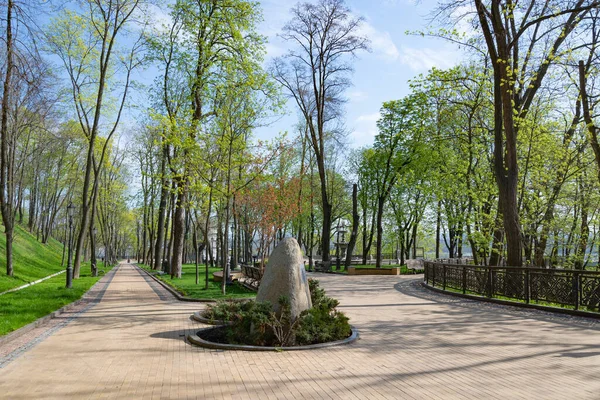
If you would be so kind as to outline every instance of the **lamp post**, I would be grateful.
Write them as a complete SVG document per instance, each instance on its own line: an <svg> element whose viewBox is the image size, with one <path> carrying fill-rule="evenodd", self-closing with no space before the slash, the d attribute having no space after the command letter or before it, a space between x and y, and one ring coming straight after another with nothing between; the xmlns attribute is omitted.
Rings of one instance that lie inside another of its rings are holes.
<svg viewBox="0 0 600 400"><path fill-rule="evenodd" d="M69 232L68 243L68 251L67 253L68 257L67 261L66 280L66 288L72 288L73 269L72 268L72 234L73 216L75 207L73 205L70 201L67 207L68 223Z"/></svg>
<svg viewBox="0 0 600 400"><path fill-rule="evenodd" d="M340 254L341 246L345 239L346 228L344 223L342 222L338 222L337 229L337 233L336 254L336 271L340 269L340 264L341 258L340 260L341 255ZM342 234L342 242L340 242L340 234Z"/></svg>
<svg viewBox="0 0 600 400"><path fill-rule="evenodd" d="M92 230L92 258L91 262L92 276L96 277L97 275L96 254L96 238L97 228L94 226Z"/></svg>
<svg viewBox="0 0 600 400"><path fill-rule="evenodd" d="M233 220L231 222L231 238L230 247L231 251L230 258L230 272L236 268L237 266L236 242L235 228L235 224Z"/></svg>
<svg viewBox="0 0 600 400"><path fill-rule="evenodd" d="M215 262L214 264L215 258L215 250L214 252L215 244L215 237L211 237L211 244L210 253L211 267L215 267Z"/></svg>

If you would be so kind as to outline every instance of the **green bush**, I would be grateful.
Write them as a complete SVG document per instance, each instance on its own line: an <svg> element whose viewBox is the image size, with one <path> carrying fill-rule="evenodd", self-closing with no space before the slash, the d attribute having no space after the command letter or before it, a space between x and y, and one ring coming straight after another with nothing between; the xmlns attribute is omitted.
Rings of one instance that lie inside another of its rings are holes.
<svg viewBox="0 0 600 400"><path fill-rule="evenodd" d="M239 302L227 301L220 301L214 304L208 304L204 310L202 311L201 316L212 321L229 321L233 319L235 315L241 311L243 303Z"/></svg>
<svg viewBox="0 0 600 400"><path fill-rule="evenodd" d="M310 279L309 285L313 307L301 313L296 319L292 319L289 299L284 296L278 299L280 310L278 314L274 312L271 303L251 301L242 303L228 302L220 302L214 305L209 305L201 315L208 319L228 321L233 323L225 328L226 343L262 346L286 346L315 344L345 339L352 333L348 318L343 313L334 309L340 304L337 300L326 296L325 291L319 287L319 281Z"/></svg>
<svg viewBox="0 0 600 400"><path fill-rule="evenodd" d="M261 302L252 301L245 303L239 313L235 314L231 320L232 324L226 328L227 343L242 344L261 346L271 346L274 342L274 336L272 330L269 329L269 325L274 317L271 302Z"/></svg>

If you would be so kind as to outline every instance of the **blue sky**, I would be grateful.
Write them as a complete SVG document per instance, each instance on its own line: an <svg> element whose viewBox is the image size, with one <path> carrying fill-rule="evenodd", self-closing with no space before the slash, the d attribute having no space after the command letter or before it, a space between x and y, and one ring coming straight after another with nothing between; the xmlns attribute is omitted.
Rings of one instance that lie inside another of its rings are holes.
<svg viewBox="0 0 600 400"><path fill-rule="evenodd" d="M376 133L376 122L383 101L398 99L408 94L408 81L419 74L427 72L431 67L448 68L460 62L461 54L457 47L443 40L410 35L404 32L427 30L431 14L438 2L427 0L420 1L408 0L346 0L352 12L365 18L362 33L371 39L372 52L362 52L354 62L355 71L352 77L353 85L347 92L346 119L345 124L349 132L348 140L351 147L358 147L371 144ZM288 44L277 37L282 27L290 18L290 8L298 2L295 0L262 0L264 20L260 27L260 32L269 38L267 49L269 58L285 54ZM258 129L257 137L265 139L274 136L281 131L293 132L293 126L298 120L292 100L287 105L288 115L270 126Z"/></svg>
<svg viewBox="0 0 600 400"><path fill-rule="evenodd" d="M408 94L408 81L418 75L423 74L433 67L445 69L456 65L463 55L456 46L444 40L405 34L409 31L427 31L430 24L430 18L437 5L437 0L346 0L353 14L365 18L360 32L371 40L371 52L361 52L353 62L355 70L352 78L353 86L345 93L348 99L344 124L348 132L348 143L350 147L359 147L372 144L376 131L376 123L382 103L386 101L398 99ZM266 66L272 58L285 54L290 45L276 36L291 17L290 10L299 0L261 0L264 21L259 25L259 32L268 38ZM256 129L255 137L259 139L269 139L284 131L293 132L298 120L297 112L293 100L289 100L286 108L288 113L269 126ZM129 103L135 107L122 122L120 130L126 137L137 124L135 115L147 105L146 90L133 92ZM158 24L168 22L168 6L173 0L164 0L161 7L153 6L152 13ZM146 85L152 85L157 69L147 65L145 70L139 71L135 79ZM50 57L58 66L63 67L56 57Z"/></svg>

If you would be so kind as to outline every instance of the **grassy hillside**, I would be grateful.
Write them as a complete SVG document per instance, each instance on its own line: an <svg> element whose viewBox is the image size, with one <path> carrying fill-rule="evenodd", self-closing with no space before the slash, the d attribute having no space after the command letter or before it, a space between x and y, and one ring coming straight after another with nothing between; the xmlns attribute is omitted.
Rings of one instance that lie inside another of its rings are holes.
<svg viewBox="0 0 600 400"><path fill-rule="evenodd" d="M9 278L6 274L6 239L2 228L0 225L0 292L26 284L57 272L65 268L61 267L62 249L62 244L51 238L47 244L43 244L36 239L35 235L30 234L27 230L17 225L15 228L15 236L13 247L14 276Z"/></svg>
<svg viewBox="0 0 600 400"><path fill-rule="evenodd" d="M63 274L27 288L0 296L0 336L4 335L32 322L78 299L100 278L90 276L90 267L88 263L82 263L81 278L73 281L73 289L65 289L65 275ZM15 240L13 244L14 276L10 277L6 276L6 243L4 234L0 231L0 292L26 284L65 269L61 265L63 247L61 243L52 238L46 245L37 241L36 237L18 225L15 229Z"/></svg>
<svg viewBox="0 0 600 400"><path fill-rule="evenodd" d="M60 275L21 290L0 296L0 336L5 335L57 310L62 307L77 300L91 288L101 277L90 277L89 263L84 263L82 267L82 273L79 279L73 280L73 286L70 290L65 288L65 274ZM107 266L106 273L113 267Z"/></svg>

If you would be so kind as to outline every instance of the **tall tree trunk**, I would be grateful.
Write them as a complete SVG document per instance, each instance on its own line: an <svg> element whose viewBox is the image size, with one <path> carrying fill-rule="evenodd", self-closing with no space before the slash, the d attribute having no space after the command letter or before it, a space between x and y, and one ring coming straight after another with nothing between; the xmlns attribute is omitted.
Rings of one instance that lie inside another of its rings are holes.
<svg viewBox="0 0 600 400"><path fill-rule="evenodd" d="M360 223L360 216L358 212L358 207L357 190L358 192L357 183L353 184L352 199L352 229L351 234L348 245L346 255L345 266L345 270L351 265L352 257L356 243L358 235L358 231Z"/></svg>
<svg viewBox="0 0 600 400"><path fill-rule="evenodd" d="M173 247L174 237L175 210L176 195L175 193L177 189L177 185L174 179L172 182L172 190L170 202L170 210L169 208L171 226L170 229L170 235L169 235L167 251L168 269L167 273L172 274L173 267L172 262Z"/></svg>
<svg viewBox="0 0 600 400"><path fill-rule="evenodd" d="M381 268L382 260L382 245L383 231L382 220L384 208L384 204L385 200L381 195L378 199L377 216L376 214L377 224L377 232L376 255L376 268Z"/></svg>
<svg viewBox="0 0 600 400"><path fill-rule="evenodd" d="M28 229L30 233L32 233L35 225L35 221L36 205L37 195L38 175L34 169L34 179L30 191L29 206Z"/></svg>
<svg viewBox="0 0 600 400"><path fill-rule="evenodd" d="M147 235L148 217L148 192L147 183L146 181L146 185L142 185L143 189L143 207L142 230L142 242L141 246L142 258L142 264L148 264L146 254ZM147 180L147 177L142 177L142 179Z"/></svg>
<svg viewBox="0 0 600 400"><path fill-rule="evenodd" d="M592 111L589 104L589 96L587 92L587 83L586 72L587 68L584 66L584 62L580 60L578 65L579 69L580 95L583 107L583 117L589 134L588 136L590 145L594 153L597 166L597 172L599 182L600 180L600 145L598 139L598 128L594 123L592 115Z"/></svg>
<svg viewBox="0 0 600 400"><path fill-rule="evenodd" d="M435 253L435 258L438 259L440 258L440 245L441 223L441 201L438 201L437 205L436 216L436 232Z"/></svg>
<svg viewBox="0 0 600 400"><path fill-rule="evenodd" d="M185 189L183 181L180 181L177 186L178 191L176 199L175 208L172 226L173 234L173 243L171 257L171 277L181 278L182 260L185 235Z"/></svg>
<svg viewBox="0 0 600 400"><path fill-rule="evenodd" d="M322 246L322 261L330 261L330 246L331 218L332 206L327 202L328 198L327 194L322 195L323 205L323 224L321 244Z"/></svg>
<svg viewBox="0 0 600 400"><path fill-rule="evenodd" d="M91 211L90 220L89 235L90 239L91 261L91 273L93 277L97 277L96 253L96 244L94 231L96 206L98 190L98 185L95 185L93 191L92 209Z"/></svg>
<svg viewBox="0 0 600 400"><path fill-rule="evenodd" d="M209 193L208 208L205 223L204 236L204 240L207 250L207 259L205 265L205 289L208 289L209 283L209 259L210 261L210 265L214 267L213 253L213 249L210 243L209 235L210 223L210 218L212 210L213 196L213 186L211 183L209 186Z"/></svg>
<svg viewBox="0 0 600 400"><path fill-rule="evenodd" d="M8 155L9 137L8 121L9 99L13 69L13 48L12 15L14 4L12 0L8 0L7 4L6 25L6 68L3 89L0 135L1 144L0 149L0 205L6 238L6 268L8 276L14 276L12 255L13 233L12 200L10 187L11 183L11 176L9 175L10 163Z"/></svg>
<svg viewBox="0 0 600 400"><path fill-rule="evenodd" d="M491 9L492 31L487 21L487 11L481 0L475 0L479 18L493 66L494 74L494 171L499 193L499 200L506 239L508 265L518 267L522 265L522 251L517 196L518 172L516 145L517 130L514 123L513 106L511 95L512 84L510 83L513 78L507 71L509 63L509 53L506 35L506 29L503 24L499 2L493 0Z"/></svg>
<svg viewBox="0 0 600 400"><path fill-rule="evenodd" d="M194 224L193 235L194 256L195 268L195 284L198 285L199 283L199 270L198 255L199 257L198 250L198 246L197 231L196 224Z"/></svg>

